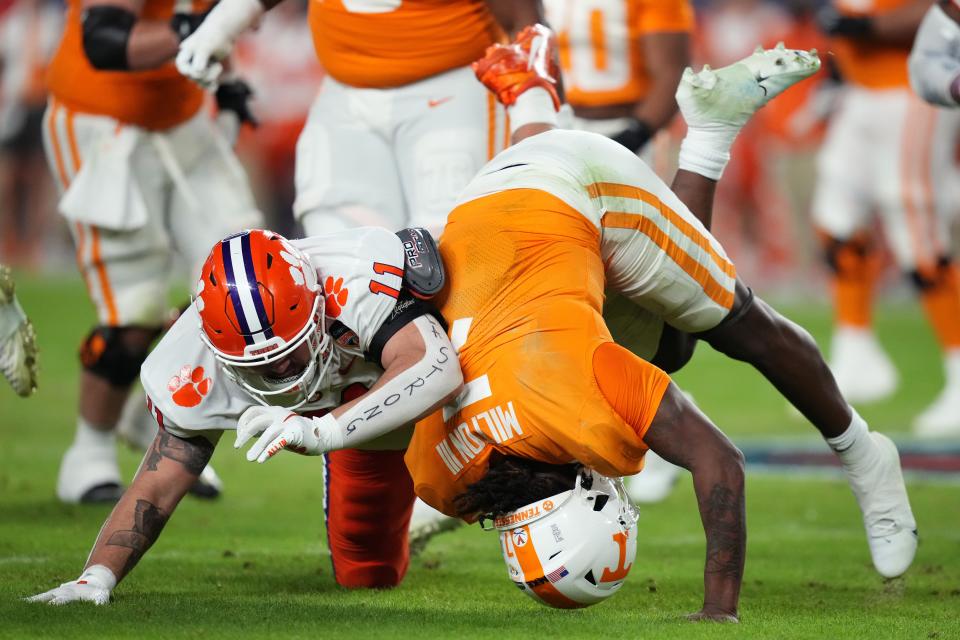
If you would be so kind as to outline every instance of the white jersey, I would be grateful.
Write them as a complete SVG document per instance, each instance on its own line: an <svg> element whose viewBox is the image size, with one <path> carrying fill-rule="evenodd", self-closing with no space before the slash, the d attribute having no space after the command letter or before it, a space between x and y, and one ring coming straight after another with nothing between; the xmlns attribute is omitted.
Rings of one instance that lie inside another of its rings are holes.
<svg viewBox="0 0 960 640"><path fill-rule="evenodd" d="M334 340L329 386L317 398L297 411L303 413L331 409L365 392L383 373L380 363L368 361L367 356L378 360L377 353L370 354L378 331L406 305L398 302L404 262L402 241L389 230L378 228L359 228L290 242L307 255L325 290L326 329ZM221 430L235 430L239 414L258 403L221 370L213 354L202 342L200 318L195 305L190 305L148 357L141 370L141 381L146 391L150 408L167 431L179 437L205 435L215 442Z"/></svg>

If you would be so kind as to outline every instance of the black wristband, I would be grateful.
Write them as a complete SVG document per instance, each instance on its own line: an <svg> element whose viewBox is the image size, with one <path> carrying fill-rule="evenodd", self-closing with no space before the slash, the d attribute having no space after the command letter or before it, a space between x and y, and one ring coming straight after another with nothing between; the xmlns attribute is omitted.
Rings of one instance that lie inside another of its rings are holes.
<svg viewBox="0 0 960 640"><path fill-rule="evenodd" d="M634 117L628 127L618 133L611 136L611 139L635 153L639 152L650 139L655 131L645 122Z"/></svg>
<svg viewBox="0 0 960 640"><path fill-rule="evenodd" d="M817 13L817 22L821 30L828 35L855 39L862 38L867 38L873 35L873 23L872 18L865 16L849 16L841 14L831 7L826 7Z"/></svg>
<svg viewBox="0 0 960 640"><path fill-rule="evenodd" d="M181 42L194 33L209 13L209 11L201 13L176 13L171 17L170 24L171 28Z"/></svg>

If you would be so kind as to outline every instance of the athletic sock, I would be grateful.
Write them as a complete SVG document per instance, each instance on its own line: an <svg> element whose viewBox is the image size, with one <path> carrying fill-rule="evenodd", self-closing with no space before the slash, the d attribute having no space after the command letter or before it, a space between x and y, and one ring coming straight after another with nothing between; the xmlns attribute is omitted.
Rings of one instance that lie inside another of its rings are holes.
<svg viewBox="0 0 960 640"><path fill-rule="evenodd" d="M875 282L878 275L879 261L874 252L862 243L847 242L837 249L835 256L835 263L834 291L837 325L869 329L872 319L872 298Z"/></svg>
<svg viewBox="0 0 960 640"><path fill-rule="evenodd" d="M920 296L925 312L942 348L946 351L960 350L960 278L955 267L952 263L938 266L935 282L930 286L921 289Z"/></svg>
<svg viewBox="0 0 960 640"><path fill-rule="evenodd" d="M867 424L857 412L851 408L852 414L851 424L841 435L825 439L828 444L836 453L842 462L844 467L848 469L855 468L874 458L877 452L876 444L869 436L869 429Z"/></svg>
<svg viewBox="0 0 960 640"><path fill-rule="evenodd" d="M116 442L115 429L107 430L98 429L91 425L81 417L78 417L77 426L74 443L77 447L90 447L95 448L114 447Z"/></svg>

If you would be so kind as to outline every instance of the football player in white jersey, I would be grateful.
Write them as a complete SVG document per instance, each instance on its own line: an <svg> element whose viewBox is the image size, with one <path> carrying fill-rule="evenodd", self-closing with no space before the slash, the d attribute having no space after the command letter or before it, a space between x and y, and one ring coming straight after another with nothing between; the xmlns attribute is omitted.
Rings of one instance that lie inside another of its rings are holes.
<svg viewBox="0 0 960 640"><path fill-rule="evenodd" d="M960 103L960 3L956 0L940 0L928 10L918 30L909 59L909 68L911 84L915 92L931 104L956 108Z"/></svg>
<svg viewBox="0 0 960 640"><path fill-rule="evenodd" d="M263 463L284 448L308 455L326 454L325 508L335 579L346 587L390 587L400 583L408 565L407 528L414 499L412 484L402 458L409 431L399 430L400 445L377 437L413 422L456 395L463 377L441 317L425 299L442 285L442 267L429 259L435 249L431 237L411 229L395 234L380 228L360 228L291 242L267 230L246 231L218 242L202 268L194 301L155 348L142 367L141 378L160 429L135 478L101 530L81 577L35 598L57 604L83 599L106 604L115 585L124 578L156 539L177 504L205 466L223 432L236 430L237 448L259 434L246 459ZM366 441L373 450L345 450Z"/></svg>

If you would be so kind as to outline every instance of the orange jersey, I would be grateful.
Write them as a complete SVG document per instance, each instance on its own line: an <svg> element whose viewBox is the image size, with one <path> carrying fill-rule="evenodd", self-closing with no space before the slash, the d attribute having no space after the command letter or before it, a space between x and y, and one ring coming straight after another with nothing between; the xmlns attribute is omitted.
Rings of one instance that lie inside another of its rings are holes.
<svg viewBox="0 0 960 640"><path fill-rule="evenodd" d="M641 37L652 33L691 32L694 26L694 13L689 0L548 0L545 4L548 10L548 17L557 32L560 60L564 78L567 101L575 108L579 106L599 106L636 103L645 97L650 82L642 49Z"/></svg>
<svg viewBox="0 0 960 640"><path fill-rule="evenodd" d="M133 72L100 71L93 68L82 49L81 0L69 0L63 38L48 71L47 80L51 94L70 109L85 113L112 117L123 123L154 130L166 129L186 121L200 109L204 99L204 93L200 87L179 73L172 61L157 69ZM169 21L173 14L175 4L179 10L199 11L209 7L209 3L195 0L185 8L181 7L183 0L145 0L140 20Z"/></svg>
<svg viewBox="0 0 960 640"><path fill-rule="evenodd" d="M535 189L511 189L460 204L451 214L440 246L450 282L439 306L451 325L452 342L458 348L466 389L455 411L445 408L417 424L406 458L417 494L431 505L453 516L455 497L486 474L493 452L558 464L578 461L611 477L639 472L646 448L641 438L655 413L670 378L651 365L642 363L636 409L629 412L634 427L623 421L600 390L595 375L595 353L612 340L601 315L605 279L599 231L588 218L554 195Z"/></svg>
<svg viewBox="0 0 960 640"><path fill-rule="evenodd" d="M899 45L876 44L843 38L834 38L831 43L831 47L844 80L872 89L909 88L907 60L911 49L911 44ZM913 0L839 0L835 6L843 15L860 16L870 16L896 9L907 4Z"/></svg>
<svg viewBox="0 0 960 640"><path fill-rule="evenodd" d="M312 0L309 7L309 19L317 55L325 70L337 81L355 87L384 88L400 86L469 64L483 55L487 47L502 38L503 34L483 0Z"/></svg>

